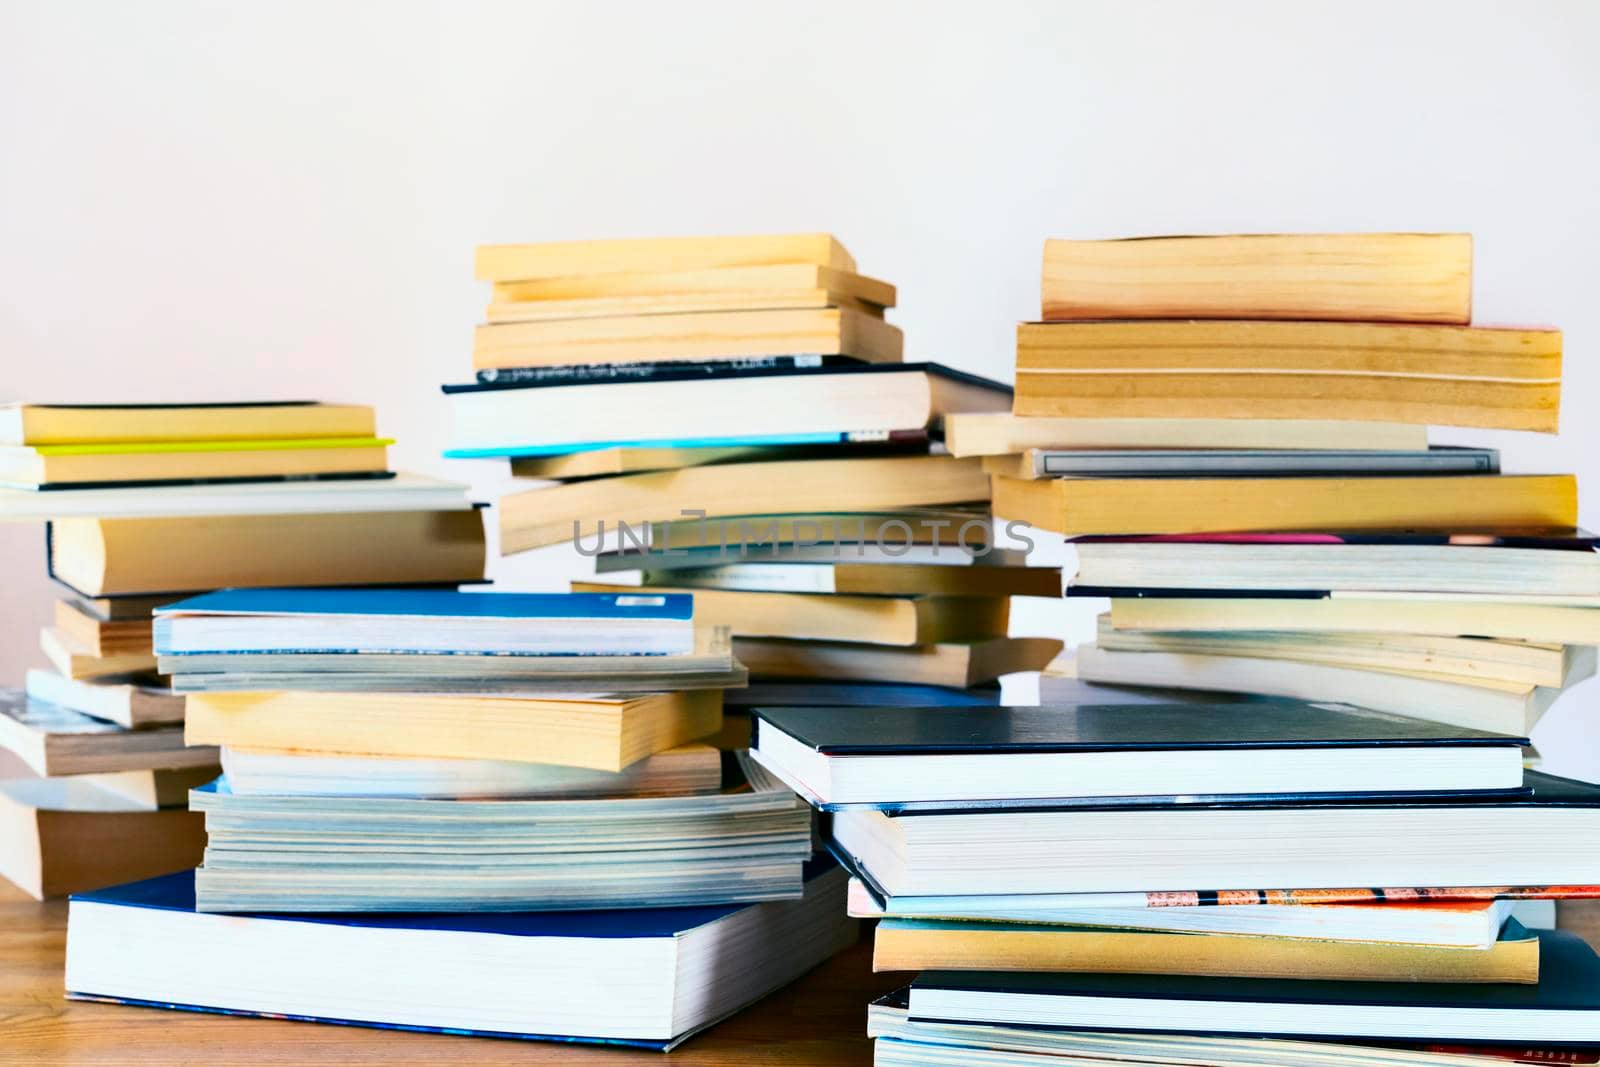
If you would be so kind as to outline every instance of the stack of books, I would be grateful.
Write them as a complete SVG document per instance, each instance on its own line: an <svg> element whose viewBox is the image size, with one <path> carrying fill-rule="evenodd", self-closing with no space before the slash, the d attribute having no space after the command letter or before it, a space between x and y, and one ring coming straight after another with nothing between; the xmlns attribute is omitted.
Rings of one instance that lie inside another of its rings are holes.
<svg viewBox="0 0 1600 1067"><path fill-rule="evenodd" d="M909 988L874 1005L868 1018L880 1065L1125 1060L1156 1064L1259 1062L1455 1064L1448 1047L1475 1042L1518 1050L1458 1049L1537 1062L1560 1061L1559 1045L1600 1043L1600 958L1573 934L1552 930L1555 899L1600 895L1600 851L1588 844L1600 828L1600 787L1523 770L1520 738L1343 705L1272 699L1202 703L1088 704L999 709L761 708L752 756L818 807L831 812L832 845L854 874L848 894L851 914L878 919L873 964L881 971L922 971Z"/></svg>
<svg viewBox="0 0 1600 1067"><path fill-rule="evenodd" d="M828 234L781 237L618 241L480 248L477 274L494 285L488 324L479 328L473 385L445 386L455 413L453 457L510 457L512 474L548 484L504 497L500 506L501 551L511 554L567 542L595 559L596 581L573 583L574 590L614 592L637 586L695 593L697 619L732 630L736 653L758 683L746 697L846 703L997 699L999 675L1041 668L1060 648L1054 641L1008 637L1008 606L1011 595L1058 596L1061 576L1000 547L984 508L990 489L980 461L943 455L934 442L950 414L1009 409L1010 389L936 364L901 363L901 333L882 319L895 300L893 286L856 273L854 259Z"/></svg>
<svg viewBox="0 0 1600 1067"><path fill-rule="evenodd" d="M1505 733L1525 734L1564 688L1593 674L1600 622L1600 561L1593 537L1577 529L1576 482L1570 475L1504 475L1494 449L1427 446L1427 424L1552 431L1560 405L1560 332L1470 325L1471 245L1467 236L1412 234L1190 238L1046 243L1042 321L1019 327L1016 412L1007 423L1029 447L989 456L995 514L1072 536L1078 562L1068 595L1111 598L1096 639L1050 667L1042 692L1061 693L1057 679L1332 699Z"/></svg>
<svg viewBox="0 0 1600 1067"><path fill-rule="evenodd" d="M742 753L723 753L703 741L721 729L721 688L744 681L724 633L698 631L688 595L526 594L488 591L253 589L208 593L158 609L154 629L159 665L188 696L187 740L220 747L224 776L192 793L209 837L198 871L73 898L66 984L73 996L349 1023L668 1047L791 979L856 940L845 906L846 875L826 856L814 859L811 808ZM248 980L200 978L219 955ZM312 979L303 974L308 951L324 963Z"/></svg>
<svg viewBox="0 0 1600 1067"><path fill-rule="evenodd" d="M198 405L8 405L0 410L0 520L46 521L47 566L62 594L39 642L53 669L28 671L25 695L10 695L0 737L19 757L5 773L4 818L17 829L0 839L0 872L37 896L58 895L194 865L203 842L200 819L183 809L188 789L216 776L216 749L181 747L185 700L158 668L152 637L152 610L196 591L228 586L449 583L482 580L484 528L462 485L389 471L371 407L318 402Z"/></svg>

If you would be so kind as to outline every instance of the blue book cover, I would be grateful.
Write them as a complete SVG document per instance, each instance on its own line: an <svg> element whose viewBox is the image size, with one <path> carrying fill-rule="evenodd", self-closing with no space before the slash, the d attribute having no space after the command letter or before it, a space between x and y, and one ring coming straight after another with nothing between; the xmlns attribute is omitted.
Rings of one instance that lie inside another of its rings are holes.
<svg viewBox="0 0 1600 1067"><path fill-rule="evenodd" d="M155 615L204 614L422 617L440 619L509 619L546 620L573 619L687 621L693 617L693 599L691 594L629 593L547 593L467 592L440 589L392 588L251 588L225 589L185 599L158 609Z"/></svg>

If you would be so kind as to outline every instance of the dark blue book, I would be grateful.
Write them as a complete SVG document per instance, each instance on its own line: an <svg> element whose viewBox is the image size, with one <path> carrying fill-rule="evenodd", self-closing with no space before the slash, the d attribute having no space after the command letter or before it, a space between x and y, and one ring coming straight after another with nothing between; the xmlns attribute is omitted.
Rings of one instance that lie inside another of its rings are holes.
<svg viewBox="0 0 1600 1067"><path fill-rule="evenodd" d="M816 706L847 707L996 706L1001 703L1002 692L999 686L960 689L918 684L809 681L756 681L744 688L730 689L724 694L724 706L727 711L746 712L761 706Z"/></svg>
<svg viewBox="0 0 1600 1067"><path fill-rule="evenodd" d="M1522 739L1350 706L1289 700L1237 702L1221 697L1204 704L1055 704L1043 707L757 707L753 713L752 755L799 793L823 809L861 806L890 810L981 806L1015 808L1117 798L1344 796L1503 793L1522 789Z"/></svg>
<svg viewBox="0 0 1600 1067"><path fill-rule="evenodd" d="M180 1010L275 1017L302 1021L519 1039L620 1044L665 1050L779 987L855 941L855 924L845 916L845 874L828 858L809 863L804 898L752 906L548 913L269 915L211 915L195 911L193 875L187 872L72 897L65 982L70 997Z"/></svg>
<svg viewBox="0 0 1600 1067"><path fill-rule="evenodd" d="M228 653L441 653L521 655L589 655L682 654L693 650L693 596L686 594L519 593L387 588L358 589L261 588L220 590L168 604L155 612L154 644L161 656Z"/></svg>
<svg viewBox="0 0 1600 1067"><path fill-rule="evenodd" d="M912 1020L1084 1030L1142 1031L1296 1037L1515 1043L1548 1047L1591 1046L1600 1041L1600 959L1580 937L1567 931L1540 931L1540 981L1534 985L1259 979L1158 975L966 972L926 972L911 985L908 1014Z"/></svg>

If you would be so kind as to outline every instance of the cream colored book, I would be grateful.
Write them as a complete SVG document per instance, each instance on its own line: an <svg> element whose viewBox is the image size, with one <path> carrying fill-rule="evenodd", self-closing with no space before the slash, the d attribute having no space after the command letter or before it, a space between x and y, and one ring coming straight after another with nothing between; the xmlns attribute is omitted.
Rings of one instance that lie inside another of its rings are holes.
<svg viewBox="0 0 1600 1067"><path fill-rule="evenodd" d="M152 649L152 621L150 616L132 619L101 619L90 614L71 600L58 600L55 606L54 627L95 656L102 656L125 653L150 653Z"/></svg>
<svg viewBox="0 0 1600 1067"><path fill-rule="evenodd" d="M1011 673L1040 670L1062 650L1062 642L1053 639L998 637L968 641L898 647L844 642L747 637L734 640L735 653L755 677L899 683L966 688L985 684Z"/></svg>
<svg viewBox="0 0 1600 1067"><path fill-rule="evenodd" d="M1338 233L1330 234L1263 234L1157 237L1117 240L1049 240L1044 244L1042 318L1046 320L1167 319L1221 318L1380 321L1465 324L1471 321L1472 281L1472 239L1470 234L1378 233Z"/></svg>
<svg viewBox="0 0 1600 1067"><path fill-rule="evenodd" d="M1204 448L1260 449L1352 449L1414 451L1428 448L1426 425L1280 418L1229 419L1221 418L1074 418L974 412L948 414L944 421L944 441L949 453L956 456L993 456L1020 453L1032 448L1079 449L1181 449Z"/></svg>
<svg viewBox="0 0 1600 1067"><path fill-rule="evenodd" d="M856 263L836 237L823 233L802 234L611 239L523 244L487 244L477 248L475 276L480 280L497 282L622 272L670 272L784 264L811 264L849 272L856 271Z"/></svg>
<svg viewBox="0 0 1600 1067"><path fill-rule="evenodd" d="M903 349L902 331L874 315L847 307L812 307L806 308L731 310L492 323L476 327L472 365L479 370L547 366L583 363L701 361L787 355L841 355L875 363L900 363Z"/></svg>
<svg viewBox="0 0 1600 1067"><path fill-rule="evenodd" d="M56 627L43 627L40 633L40 647L52 667L64 677L78 681L125 675L150 673L156 671L156 659L153 650L122 652L101 656Z"/></svg>
<svg viewBox="0 0 1600 1067"><path fill-rule="evenodd" d="M988 498L989 484L979 461L939 456L872 458L716 465L598 479L524 491L503 497L499 506L502 552L511 553L592 535L602 520L614 529L620 521L638 525L683 519L685 509L701 512L708 518L827 511L876 511L980 502Z"/></svg>
<svg viewBox="0 0 1600 1067"><path fill-rule="evenodd" d="M186 742L245 748L280 749L356 755L470 759L504 759L617 772L655 753L716 733L722 725L722 691L708 690L616 696L532 696L431 693L325 692L285 690L269 692L192 692L187 699Z"/></svg>
<svg viewBox="0 0 1600 1067"><path fill-rule="evenodd" d="M821 289L794 289L790 290L759 290L667 295L647 295L600 297L578 300L499 301L489 304L484 315L488 325L568 319L608 318L621 316L773 310L847 308L874 318L882 318L884 308Z"/></svg>
<svg viewBox="0 0 1600 1067"><path fill-rule="evenodd" d="M496 303L567 302L646 297L699 297L709 293L724 295L818 290L880 309L896 306L897 293L891 284L850 271L809 263L775 263L771 264L653 272L613 272L554 276L494 283L491 296Z"/></svg>

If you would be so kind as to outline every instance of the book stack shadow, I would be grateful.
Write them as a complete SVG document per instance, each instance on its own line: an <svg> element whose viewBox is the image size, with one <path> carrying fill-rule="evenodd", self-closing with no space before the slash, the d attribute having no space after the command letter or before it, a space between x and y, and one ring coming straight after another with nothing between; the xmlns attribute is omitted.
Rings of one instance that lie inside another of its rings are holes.
<svg viewBox="0 0 1600 1067"><path fill-rule="evenodd" d="M56 896L195 865L205 844L201 817L186 810L189 790L218 776L218 751L212 746L184 747L185 698L156 660L151 611L197 590L250 585L345 585L454 582L481 579L484 559L483 524L461 485L389 471L386 439L376 437L374 411L368 406L298 402L195 405L10 405L0 410L0 521L45 523L46 566L61 594L39 643L52 670L28 670L24 689L0 690L0 749L8 756L0 776L0 874L36 897Z"/></svg>

